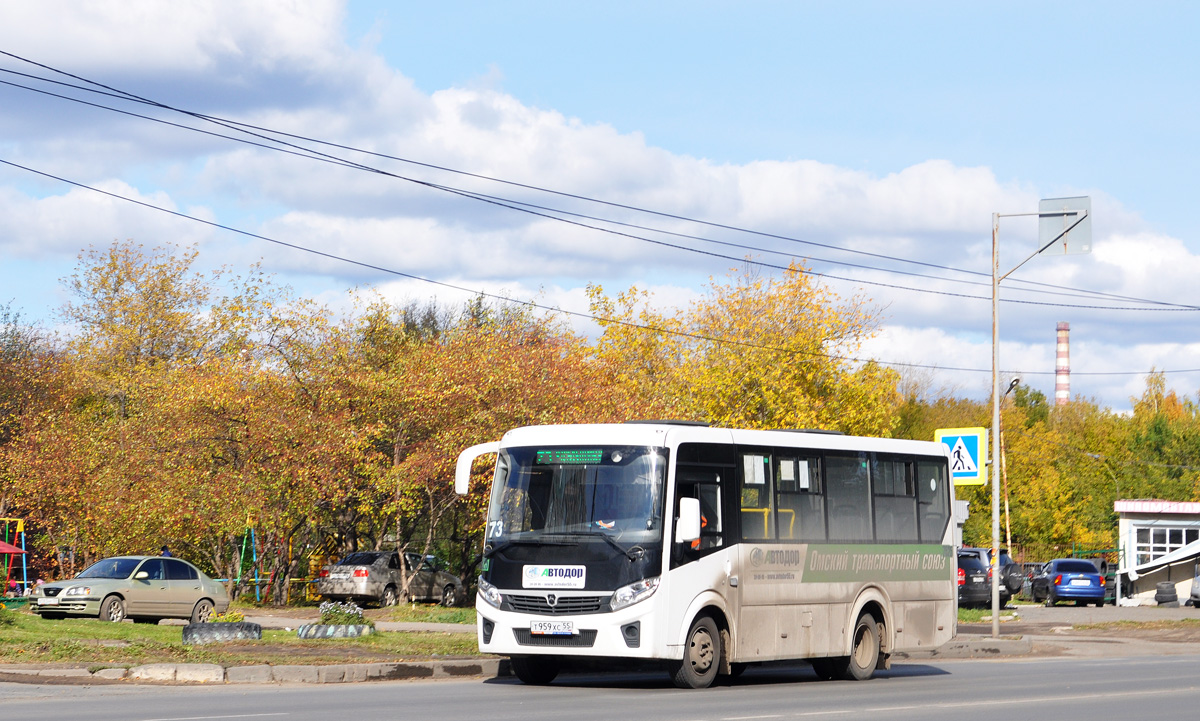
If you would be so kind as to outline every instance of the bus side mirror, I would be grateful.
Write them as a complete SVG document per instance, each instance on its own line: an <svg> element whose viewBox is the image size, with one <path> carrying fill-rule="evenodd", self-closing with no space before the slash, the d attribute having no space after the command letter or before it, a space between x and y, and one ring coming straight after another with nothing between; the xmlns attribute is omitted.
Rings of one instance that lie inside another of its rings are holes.
<svg viewBox="0 0 1200 721"><path fill-rule="evenodd" d="M701 522L700 502L698 498L679 498L679 514L676 524L674 539L676 543L689 543L700 538Z"/></svg>
<svg viewBox="0 0 1200 721"><path fill-rule="evenodd" d="M471 468L475 459L487 453L497 453L499 446L499 442L490 442L472 446L461 452L456 463L455 488L456 494L463 495L468 493L471 474Z"/></svg>

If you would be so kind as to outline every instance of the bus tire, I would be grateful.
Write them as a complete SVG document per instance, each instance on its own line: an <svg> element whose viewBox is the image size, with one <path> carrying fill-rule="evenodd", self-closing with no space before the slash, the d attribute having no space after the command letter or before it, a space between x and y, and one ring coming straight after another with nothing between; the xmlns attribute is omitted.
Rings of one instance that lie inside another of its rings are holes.
<svg viewBox="0 0 1200 721"><path fill-rule="evenodd" d="M826 657L824 658L815 658L809 660L814 672L819 679L828 681L840 676L842 667L844 667L848 659L845 657Z"/></svg>
<svg viewBox="0 0 1200 721"><path fill-rule="evenodd" d="M524 683L530 685L547 685L555 679L559 671L558 663L552 658L544 656L527 656L523 657L513 657L511 660L513 673Z"/></svg>
<svg viewBox="0 0 1200 721"><path fill-rule="evenodd" d="M866 680L871 678L874 673L879 659L881 644L878 626L873 616L865 613L859 617L855 625L851 654L847 659L841 677L846 680Z"/></svg>
<svg viewBox="0 0 1200 721"><path fill-rule="evenodd" d="M721 637L716 624L709 615L701 615L694 620L688 632L682 661L670 661L668 667L673 683L680 688L705 688L710 686L716 677L721 658Z"/></svg>

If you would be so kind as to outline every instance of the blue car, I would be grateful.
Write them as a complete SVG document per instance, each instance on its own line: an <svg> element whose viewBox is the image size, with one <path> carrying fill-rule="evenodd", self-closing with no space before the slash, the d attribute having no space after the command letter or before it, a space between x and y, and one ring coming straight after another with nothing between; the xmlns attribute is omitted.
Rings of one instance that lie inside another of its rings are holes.
<svg viewBox="0 0 1200 721"><path fill-rule="evenodd" d="M1090 560L1078 559L1056 559L1045 564L1040 572L1031 581L1031 594L1035 602L1045 601L1045 606L1053 606L1059 601L1073 600L1079 605L1086 605L1092 603L1099 607L1104 605L1106 587L1104 577Z"/></svg>

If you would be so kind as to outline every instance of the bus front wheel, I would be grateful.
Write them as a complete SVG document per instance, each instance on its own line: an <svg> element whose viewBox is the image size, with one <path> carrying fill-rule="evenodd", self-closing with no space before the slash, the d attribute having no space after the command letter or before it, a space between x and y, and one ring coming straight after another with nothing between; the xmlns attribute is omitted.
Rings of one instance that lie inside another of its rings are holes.
<svg viewBox="0 0 1200 721"><path fill-rule="evenodd" d="M673 683L680 688L705 688L711 685L716 677L721 657L721 637L716 624L710 616L703 615L696 618L689 630L682 660L670 662L669 669Z"/></svg>
<svg viewBox="0 0 1200 721"><path fill-rule="evenodd" d="M546 685L553 681L558 674L559 668L558 663L552 658L541 656L530 656L526 657L515 657L511 658L512 669L517 678L527 685Z"/></svg>

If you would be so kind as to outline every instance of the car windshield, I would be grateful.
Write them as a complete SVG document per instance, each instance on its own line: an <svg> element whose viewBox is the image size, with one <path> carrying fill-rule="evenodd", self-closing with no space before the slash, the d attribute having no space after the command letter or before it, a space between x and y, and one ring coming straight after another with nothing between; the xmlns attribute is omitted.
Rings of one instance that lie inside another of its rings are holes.
<svg viewBox="0 0 1200 721"><path fill-rule="evenodd" d="M1098 573L1097 569L1094 564L1088 561L1076 560L1071 560L1067 561L1060 561L1057 565L1057 572L1096 574Z"/></svg>
<svg viewBox="0 0 1200 721"><path fill-rule="evenodd" d="M643 447L602 446L556 447L522 447L501 449L489 511L487 537L489 541L533 540L544 535L604 534L622 538L629 542L646 543L660 538L662 533L664 488L667 468L665 449Z"/></svg>
<svg viewBox="0 0 1200 721"><path fill-rule="evenodd" d="M141 559L133 558L110 558L97 562L80 573L76 578L111 579L127 579L139 563Z"/></svg>
<svg viewBox="0 0 1200 721"><path fill-rule="evenodd" d="M339 561L336 565L345 566L366 566L373 565L383 554L376 552L356 552L348 555Z"/></svg>

